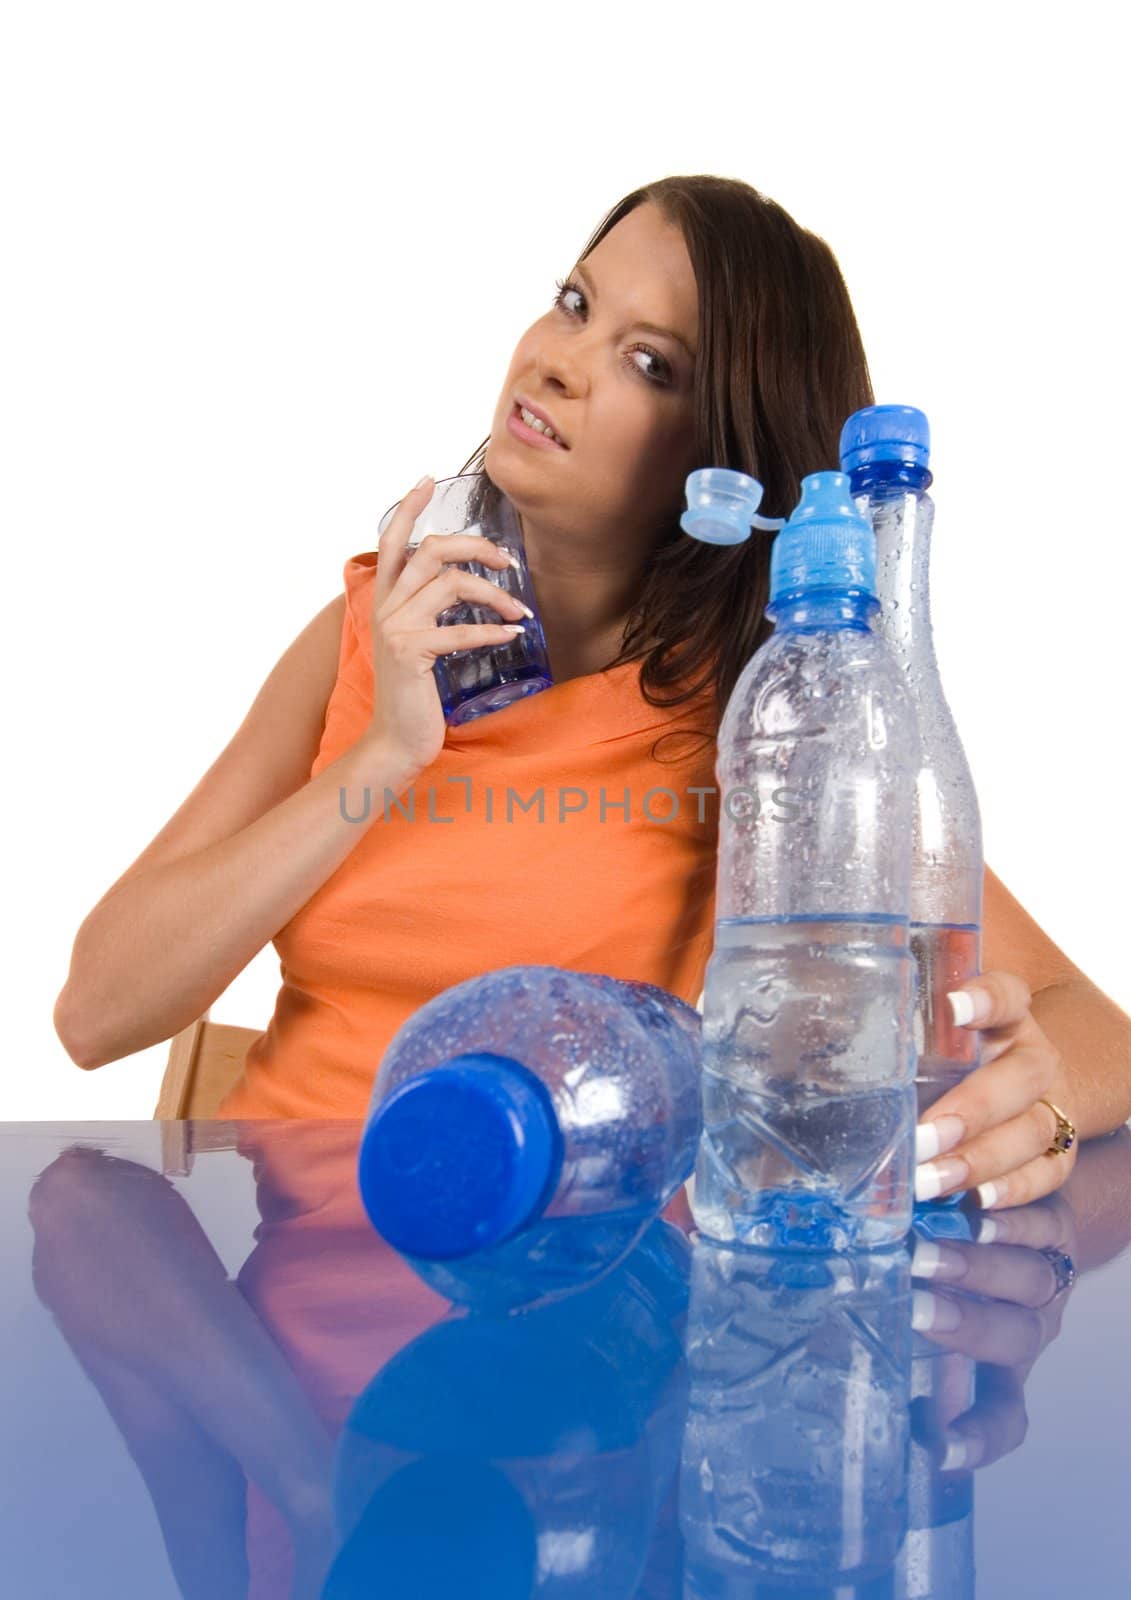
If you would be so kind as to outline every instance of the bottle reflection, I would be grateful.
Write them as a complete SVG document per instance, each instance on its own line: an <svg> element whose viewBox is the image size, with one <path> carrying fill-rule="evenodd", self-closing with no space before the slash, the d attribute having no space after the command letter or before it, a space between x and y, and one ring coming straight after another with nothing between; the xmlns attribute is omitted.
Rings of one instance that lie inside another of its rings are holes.
<svg viewBox="0 0 1131 1600"><path fill-rule="evenodd" d="M1068 1184L1040 1202L983 1215L949 1207L917 1222L909 1271L907 1253L799 1261L696 1243L687 1307L688 1246L678 1229L656 1222L628 1257L587 1290L509 1316L453 1313L372 1230L356 1192L357 1123L247 1123L223 1159L253 1162L259 1213L251 1254L230 1279L189 1202L212 1182L206 1157L181 1190L153 1169L89 1146L61 1149L27 1193L34 1288L126 1445L152 1503L178 1593L203 1600L315 1600L324 1594L522 1593L664 1600L828 1592L958 1600L973 1594L973 1473L1017 1451L1027 1436L1025 1382L1060 1329L1075 1279L1125 1251L1131 1229L1131 1128L1084 1146ZM61 1404L43 1418L42 1450L68 1451L95 1475L112 1441L76 1431ZM78 1562L88 1555L81 1505L68 1507L68 1539ZM689 1371L681 1351L687 1321L692 1410L679 1474ZM136 1508L123 1507L122 1550L128 1551ZM5 1593L38 1592L10 1570ZM601 1243L578 1238L569 1244L576 1260Z"/></svg>
<svg viewBox="0 0 1131 1600"><path fill-rule="evenodd" d="M908 1479L908 1528L896 1567L896 1594L903 1600L973 1600L975 1585L973 1522L973 1473L963 1469L963 1448L946 1433L951 1420L966 1413L976 1402L975 1362L963 1352L943 1349L924 1334L913 1330L911 1373L911 1430ZM961 1210L927 1205L916 1208L913 1230L912 1275L937 1257L935 1240L971 1241L970 1215Z"/></svg>
<svg viewBox="0 0 1131 1600"><path fill-rule="evenodd" d="M566 1217L540 1218L511 1238L454 1261L425 1260L406 1254L402 1258L433 1291L454 1302L488 1314L530 1308L570 1294L614 1269L642 1237L654 1215L651 1208L579 1218Z"/></svg>
<svg viewBox="0 0 1131 1600"><path fill-rule="evenodd" d="M339 1439L334 1498L341 1547L326 1582L325 1600L382 1593L417 1597L490 1596L492 1600L579 1596L616 1600L638 1595L661 1507L676 1474L687 1397L681 1332L687 1300L688 1245L680 1230L657 1220L625 1261L596 1284L519 1316L455 1316L421 1335L392 1359L361 1394Z"/></svg>
<svg viewBox="0 0 1131 1600"><path fill-rule="evenodd" d="M893 1567L906 1531L911 1346L909 1257L906 1248L800 1259L783 1253L738 1251L698 1240L694 1249L688 1328L690 1409L682 1456L680 1517L685 1543L685 1600L776 1594L880 1597L893 1594Z"/></svg>

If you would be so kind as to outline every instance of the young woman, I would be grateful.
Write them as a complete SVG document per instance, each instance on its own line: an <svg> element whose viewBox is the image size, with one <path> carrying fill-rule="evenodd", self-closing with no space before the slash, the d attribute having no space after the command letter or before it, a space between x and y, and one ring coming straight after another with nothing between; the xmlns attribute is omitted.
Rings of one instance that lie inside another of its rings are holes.
<svg viewBox="0 0 1131 1600"><path fill-rule="evenodd" d="M475 535L427 539L406 562L407 534L431 492L427 479L407 494L374 551L346 562L343 594L322 609L275 666L234 738L177 813L81 925L54 1021L70 1056L90 1070L169 1037L203 1012L270 938L281 956L283 980L272 1019L219 1112L228 1117L362 1117L381 1056L395 1029L434 994L467 977L513 963L546 963L655 982L694 1003L712 947L717 820L712 769L718 720L744 664L765 636L770 540L717 549L689 539L678 528L686 472L709 463L745 470L764 483L766 515L788 515L805 473L836 467L840 426L874 396L845 284L829 248L745 183L708 176L668 178L628 194L602 221L548 310L520 337L502 386L489 437L463 469L480 469L518 508L556 684L462 728L446 729L431 669L438 653L507 639L522 610L508 601L498 623L436 628L436 615L459 598L500 605L500 590L452 564L506 559ZM983 1065L935 1105L920 1130L920 1194L976 1187L984 1205L1019 1204L1060 1186L1077 1149L1056 1150L1070 1122L1081 1139L1112 1130L1131 1114L1131 1022L1054 944L987 868L981 974L955 1003L958 1020L983 1031ZM540 417L555 438L523 425L522 410Z"/></svg>

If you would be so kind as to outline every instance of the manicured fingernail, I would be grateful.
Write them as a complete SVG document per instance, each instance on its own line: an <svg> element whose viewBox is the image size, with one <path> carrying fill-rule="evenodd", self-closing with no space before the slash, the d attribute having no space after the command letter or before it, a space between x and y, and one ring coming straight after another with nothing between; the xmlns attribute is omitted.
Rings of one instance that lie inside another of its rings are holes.
<svg viewBox="0 0 1131 1600"><path fill-rule="evenodd" d="M953 1115L945 1115L935 1120L920 1123L916 1129L916 1163L927 1161L956 1147L962 1140L965 1134L965 1125L962 1119Z"/></svg>
<svg viewBox="0 0 1131 1600"><path fill-rule="evenodd" d="M512 624L500 624L507 631L511 631L517 633L524 633L525 629L524 625Z"/></svg>
<svg viewBox="0 0 1131 1600"><path fill-rule="evenodd" d="M953 990L947 993L947 999L950 1001L956 1027L983 1020L988 1016L992 1008L992 998L989 992L983 988Z"/></svg>
<svg viewBox="0 0 1131 1600"><path fill-rule="evenodd" d="M521 571L521 564L517 556L508 552L508 560L513 569L517 571Z"/></svg>
<svg viewBox="0 0 1131 1600"><path fill-rule="evenodd" d="M972 1468L980 1462L984 1453L984 1448L981 1441L974 1439L951 1439L947 1441L946 1450L939 1470L952 1471Z"/></svg>
<svg viewBox="0 0 1131 1600"><path fill-rule="evenodd" d="M982 1217L979 1221L977 1244L987 1244L993 1242L1002 1231L998 1223L989 1217Z"/></svg>
<svg viewBox="0 0 1131 1600"><path fill-rule="evenodd" d="M910 1270L913 1277L928 1278L937 1277L950 1281L956 1281L966 1276L967 1264L961 1253L928 1240L916 1238Z"/></svg>
<svg viewBox="0 0 1131 1600"><path fill-rule="evenodd" d="M418 481L414 486L414 489L418 489L422 487L433 480L431 475L425 474Z"/></svg>
<svg viewBox="0 0 1131 1600"><path fill-rule="evenodd" d="M962 1184L968 1174L969 1168L965 1160L953 1156L937 1162L928 1162L917 1167L915 1175L915 1196L918 1201L928 1201Z"/></svg>
<svg viewBox="0 0 1131 1600"><path fill-rule="evenodd" d="M932 1277L938 1272L941 1255L937 1244L923 1240L916 1240L911 1265L912 1275L916 1277Z"/></svg>
<svg viewBox="0 0 1131 1600"><path fill-rule="evenodd" d="M986 1182L977 1186L976 1193L980 1204L985 1210L1000 1203L1006 1198L1008 1191L1008 1183L1004 1180L999 1180L995 1182Z"/></svg>
<svg viewBox="0 0 1131 1600"><path fill-rule="evenodd" d="M912 1326L915 1331L924 1332L932 1331L955 1332L961 1324L962 1314L955 1302L926 1290L912 1290Z"/></svg>

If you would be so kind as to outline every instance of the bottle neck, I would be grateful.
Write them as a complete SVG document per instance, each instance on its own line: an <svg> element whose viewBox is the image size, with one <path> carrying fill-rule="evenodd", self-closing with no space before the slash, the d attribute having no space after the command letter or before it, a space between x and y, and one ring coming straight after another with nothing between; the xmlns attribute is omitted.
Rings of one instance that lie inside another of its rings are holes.
<svg viewBox="0 0 1131 1600"><path fill-rule="evenodd" d="M934 478L928 467L893 461L876 461L854 468L850 474L850 487L854 497L865 495L878 499L887 495L898 496L909 493L919 496L926 492Z"/></svg>
<svg viewBox="0 0 1131 1600"><path fill-rule="evenodd" d="M930 543L935 504L926 489L932 478L928 470L903 463L877 462L852 471L851 488L857 509L872 526L876 541L876 589L881 611L874 625L906 659L913 655L922 662L935 661L930 614L929 577Z"/></svg>
<svg viewBox="0 0 1131 1600"><path fill-rule="evenodd" d="M765 614L775 625L778 632L787 630L849 628L870 632L873 618L880 609L878 598L867 590L820 587L810 590L798 589L779 596L766 607Z"/></svg>

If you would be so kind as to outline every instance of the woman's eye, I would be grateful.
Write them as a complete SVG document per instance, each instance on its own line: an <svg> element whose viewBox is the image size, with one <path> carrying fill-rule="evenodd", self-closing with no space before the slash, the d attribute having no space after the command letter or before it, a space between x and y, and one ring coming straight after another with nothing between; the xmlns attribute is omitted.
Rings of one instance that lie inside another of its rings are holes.
<svg viewBox="0 0 1131 1600"><path fill-rule="evenodd" d="M649 347L642 345L635 345L630 353L630 356L636 353L647 355L653 361L659 363L659 369L649 372L632 361L631 365L658 384L669 382L667 374L670 370L666 361Z"/></svg>
<svg viewBox="0 0 1131 1600"><path fill-rule="evenodd" d="M569 309L564 306L564 296L568 293L578 294L583 300L584 298L581 290L569 280L556 280L555 285L557 291L553 302L554 306L563 309Z"/></svg>
<svg viewBox="0 0 1131 1600"><path fill-rule="evenodd" d="M666 359L650 347L638 343L629 349L624 362L629 368L657 386L667 386L671 381L671 369ZM564 302L567 294L576 294L584 304L584 293L574 282L568 280L555 280L556 293L552 305L571 316L580 314ZM649 371L632 359L636 353L647 354L660 370Z"/></svg>

